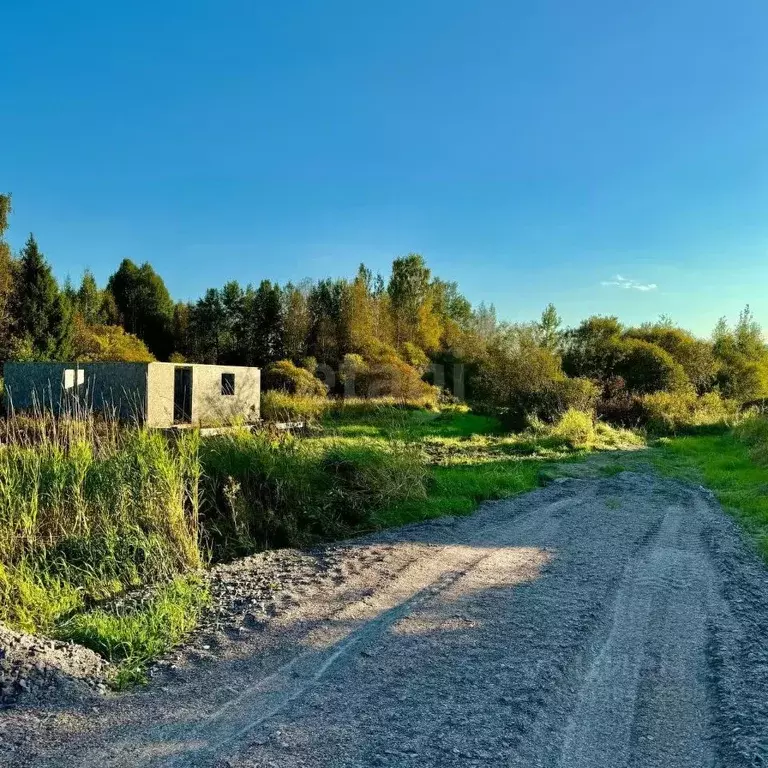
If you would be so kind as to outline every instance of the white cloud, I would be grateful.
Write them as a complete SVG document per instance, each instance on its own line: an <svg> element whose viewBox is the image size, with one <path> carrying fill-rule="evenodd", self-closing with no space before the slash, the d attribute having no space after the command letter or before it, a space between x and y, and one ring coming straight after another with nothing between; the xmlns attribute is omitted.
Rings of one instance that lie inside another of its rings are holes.
<svg viewBox="0 0 768 768"><path fill-rule="evenodd" d="M656 290L658 286L654 283L641 283L631 279L626 278L617 274L613 280L603 281L600 284L604 286L617 287L627 290L635 290L645 292Z"/></svg>

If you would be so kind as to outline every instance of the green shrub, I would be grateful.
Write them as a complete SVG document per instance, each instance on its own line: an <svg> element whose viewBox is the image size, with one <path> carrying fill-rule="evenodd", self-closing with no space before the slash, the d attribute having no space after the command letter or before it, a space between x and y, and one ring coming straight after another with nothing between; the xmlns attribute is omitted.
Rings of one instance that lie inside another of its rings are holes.
<svg viewBox="0 0 768 768"><path fill-rule="evenodd" d="M502 418L507 427L515 431L521 430L533 419L537 419L547 424L551 424L555 422L571 409L581 411L592 411L598 396L599 390L593 383L585 379L569 379L564 377L541 382L538 388L520 386L516 391L508 407L502 411Z"/></svg>
<svg viewBox="0 0 768 768"><path fill-rule="evenodd" d="M668 352L676 362L681 365L690 383L700 395L711 390L715 382L718 366L714 356L711 343L697 338L687 331L667 324L659 323L649 324L627 330L626 336L655 344Z"/></svg>
<svg viewBox="0 0 768 768"><path fill-rule="evenodd" d="M550 431L552 435L562 439L572 448L582 448L592 446L595 442L596 435L593 414L573 409L568 409L560 418Z"/></svg>
<svg viewBox="0 0 768 768"><path fill-rule="evenodd" d="M405 401L416 401L429 400L435 404L439 396L439 390L423 380L420 371L393 353L381 357L370 364L367 374L355 380L355 394L364 397L375 398L390 397Z"/></svg>
<svg viewBox="0 0 768 768"><path fill-rule="evenodd" d="M556 412L561 415L569 410L574 410L593 413L599 393L599 387L589 380L582 378L566 378L555 382L554 391L557 399Z"/></svg>
<svg viewBox="0 0 768 768"><path fill-rule="evenodd" d="M642 405L643 400L642 396L631 394L625 391L612 393L610 397L603 397L598 400L596 407L596 414L598 418L608 423L629 428L636 428L645 424L647 417Z"/></svg>
<svg viewBox="0 0 768 768"><path fill-rule="evenodd" d="M768 418L758 413L750 413L734 426L733 433L738 440L749 447L751 457L762 466L768 465Z"/></svg>
<svg viewBox="0 0 768 768"><path fill-rule="evenodd" d="M309 371L305 368L296 366L288 359L269 364L264 371L263 385L266 390L277 390L294 395L303 396L322 397L327 394L327 387Z"/></svg>
<svg viewBox="0 0 768 768"><path fill-rule="evenodd" d="M758 360L751 360L747 356L733 352L722 362L717 378L719 387L724 396L742 403L768 397L768 362L765 358Z"/></svg>
<svg viewBox="0 0 768 768"><path fill-rule="evenodd" d="M558 354L540 345L535 330L524 326L515 326L508 329L490 344L479 366L473 388L480 402L498 409L508 428L517 431L524 429L530 418L536 418L551 424L570 408L589 410L593 408L599 392L596 386L586 379L565 377Z"/></svg>
<svg viewBox="0 0 768 768"><path fill-rule="evenodd" d="M641 404L643 419L650 431L657 434L676 434L680 432L699 431L703 428L724 428L737 417L738 408L736 403L722 398L716 393L709 393L699 397L691 388L672 392L661 392L645 395L641 400Z"/></svg>
<svg viewBox="0 0 768 768"><path fill-rule="evenodd" d="M643 394L664 391L675 391L689 386L689 381L682 366L674 360L670 353L655 344L637 339L632 338L621 341L621 356L615 371L624 379L627 390L633 393Z"/></svg>

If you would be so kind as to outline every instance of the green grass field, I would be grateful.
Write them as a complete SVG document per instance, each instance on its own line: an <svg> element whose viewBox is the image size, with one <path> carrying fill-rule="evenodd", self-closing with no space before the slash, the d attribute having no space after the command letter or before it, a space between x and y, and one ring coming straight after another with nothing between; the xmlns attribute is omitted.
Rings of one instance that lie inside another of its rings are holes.
<svg viewBox="0 0 768 768"><path fill-rule="evenodd" d="M419 445L429 469L426 497L397 502L378 512L374 519L376 527L389 527L447 515L464 515L472 513L482 501L508 497L538 487L543 467L552 461L575 460L594 450L634 447L642 443L642 438L631 432L593 423L580 414L564 419L555 428L542 426L520 434L505 433L501 421L491 416L477 414L460 407L440 411L383 409L369 415L363 424L358 418L326 417L323 422L324 434L316 440L342 441L369 440L387 441L400 440Z"/></svg>

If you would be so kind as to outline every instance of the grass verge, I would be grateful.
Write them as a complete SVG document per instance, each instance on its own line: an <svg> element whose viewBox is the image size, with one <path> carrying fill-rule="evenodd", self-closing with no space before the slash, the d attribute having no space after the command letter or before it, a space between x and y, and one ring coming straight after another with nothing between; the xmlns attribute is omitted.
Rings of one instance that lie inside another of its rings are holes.
<svg viewBox="0 0 768 768"><path fill-rule="evenodd" d="M543 460L539 458L519 458L494 461L437 466L430 467L427 498L419 500L407 500L393 505L377 514L376 519L377 527L392 527L450 515L455 516L471 514L480 503L488 500L504 498L534 489L539 485L539 477Z"/></svg>
<svg viewBox="0 0 768 768"><path fill-rule="evenodd" d="M764 428L764 437L754 441L749 438L746 427L737 427L720 435L707 435L683 437L660 441L658 449L652 453L651 459L656 469L662 474L705 485L713 491L721 503L739 522L754 540L762 556L768 561L768 469L761 454L768 441L768 427Z"/></svg>

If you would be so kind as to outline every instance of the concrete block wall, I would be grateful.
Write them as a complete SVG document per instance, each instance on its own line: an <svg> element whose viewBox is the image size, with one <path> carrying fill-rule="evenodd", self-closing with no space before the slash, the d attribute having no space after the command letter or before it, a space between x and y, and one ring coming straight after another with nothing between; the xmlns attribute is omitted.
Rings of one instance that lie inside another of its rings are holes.
<svg viewBox="0 0 768 768"><path fill-rule="evenodd" d="M7 363L4 369L7 396L16 412L44 408L58 413L72 409L74 403L96 411L115 415L124 420L140 420L153 427L169 427L174 425L174 380L176 367L192 368L192 424L203 426L224 424L239 417L250 424L260 419L260 369L251 367L200 365L178 365L170 363L100 363ZM222 374L234 375L234 394L228 394L222 388Z"/></svg>
<svg viewBox="0 0 768 768"><path fill-rule="evenodd" d="M201 426L224 423L240 417L250 424L260 419L260 383L261 373L259 369L253 367L193 365L192 410L192 422ZM235 379L235 394L222 394L222 374L233 374Z"/></svg>
<svg viewBox="0 0 768 768"><path fill-rule="evenodd" d="M146 412L147 398L147 363L59 363L33 362L29 363L5 363L4 374L7 402L15 411L46 410L58 413L71 411L75 406L113 414L124 420L143 419Z"/></svg>

